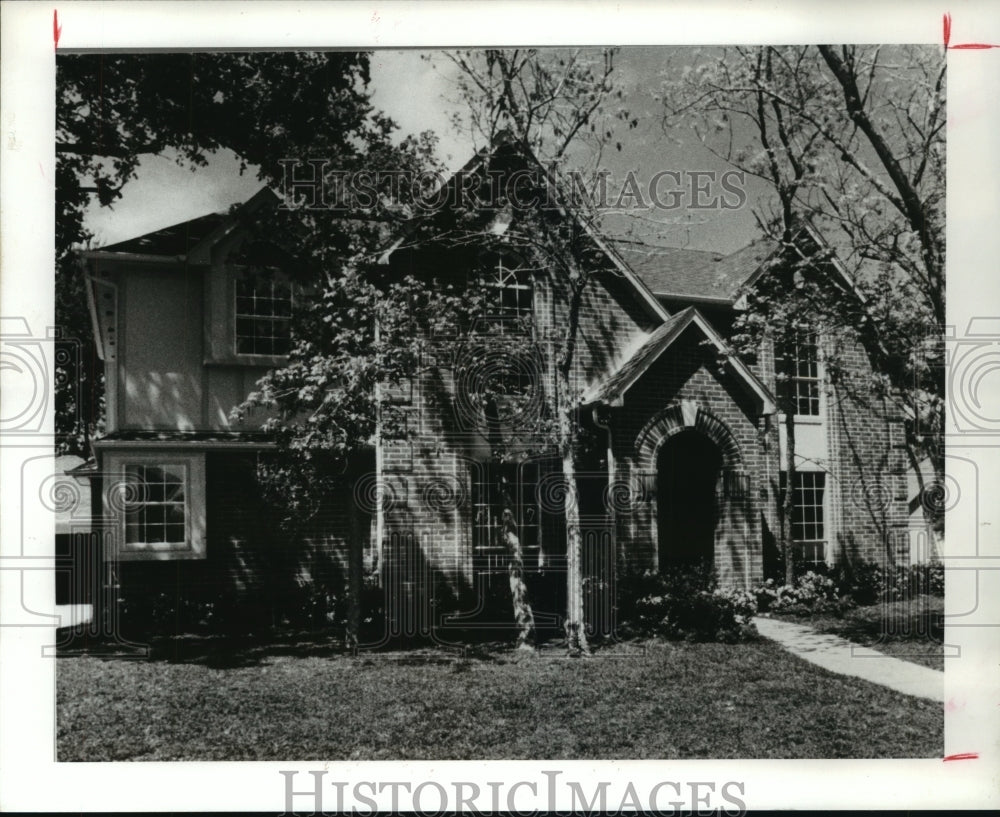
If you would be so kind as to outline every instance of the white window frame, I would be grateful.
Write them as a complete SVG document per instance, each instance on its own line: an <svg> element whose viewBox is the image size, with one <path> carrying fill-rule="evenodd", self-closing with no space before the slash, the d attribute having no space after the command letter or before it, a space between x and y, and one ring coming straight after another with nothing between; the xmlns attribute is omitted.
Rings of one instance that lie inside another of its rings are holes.
<svg viewBox="0 0 1000 817"><path fill-rule="evenodd" d="M241 282L249 275L254 273L247 267L237 267L232 278L232 283L230 304L232 311L232 344L233 354L240 359L287 359L287 353L259 352L241 352L239 348L240 337L238 328L238 324L241 316L238 310L239 288ZM279 284L288 288L290 312L295 302L294 289L290 281L277 269L261 270L259 274L269 274L269 280L273 291L274 285ZM257 319L266 319L270 317L273 321L273 316L253 315L243 315L244 318ZM291 314L286 321L289 328L289 346L291 343Z"/></svg>
<svg viewBox="0 0 1000 817"><path fill-rule="evenodd" d="M494 514L493 493L496 487L494 480L495 469L505 469L508 477L513 479L513 504L524 556L539 558L544 548L541 503L538 497L538 486L543 474L540 464L531 461L504 464L493 461L469 463L470 505L470 542L474 557L488 565L490 570L506 571L508 562L507 550L502 542L492 542L494 537L500 538L501 522ZM525 537L525 531L532 530L530 537Z"/></svg>
<svg viewBox="0 0 1000 817"><path fill-rule="evenodd" d="M798 363L799 359L797 353L792 362L792 369L797 373L786 379L779 387L791 388L797 391L800 384L805 383L815 383L816 389L816 402L817 410L815 414L802 414L798 412L798 396L795 397L796 412L793 417L797 423L821 423L825 415L825 402L824 373L822 349L822 339L820 333L812 333L813 345L816 351L816 378L797 376ZM779 347L775 344L774 351L775 377L779 375L779 362L782 358ZM796 353L800 344L796 343Z"/></svg>
<svg viewBox="0 0 1000 817"><path fill-rule="evenodd" d="M180 559L205 559L207 555L206 528L206 489L204 453L187 453L174 450L158 449L123 453L106 453L106 472L104 481L103 500L106 518L113 524L116 532L114 543L105 555L106 559L121 561L171 560ZM129 543L126 540L127 515L125 510L129 467L138 465L171 467L181 470L184 476L185 522L185 538L183 542Z"/></svg>
<svg viewBox="0 0 1000 817"><path fill-rule="evenodd" d="M501 251L484 253L480 260L482 285L490 295L486 317L498 317L505 320L524 321L532 321L535 310L535 289L532 273L517 254ZM527 293L527 306L523 309L518 305L513 312L506 312L503 303L505 291L515 293L515 300L519 300L522 293ZM501 320L500 331L503 331L503 324Z"/></svg>
<svg viewBox="0 0 1000 817"><path fill-rule="evenodd" d="M796 481L808 475L821 475L823 480L822 497L822 503L818 505L811 505L807 507L819 508L822 514L822 520L821 524L823 537L819 539L802 539L796 537L794 514L800 506L794 501L796 487L793 487L793 518L790 522L793 542L797 546L822 545L823 559L808 561L809 564L831 564L830 543L831 539L830 494L830 474L822 469L811 468L807 469L796 468L795 473ZM787 470L782 469L779 473L779 484L784 482L784 490L788 490ZM818 523L814 522L802 522L803 525L814 525ZM815 491L815 483L810 489Z"/></svg>

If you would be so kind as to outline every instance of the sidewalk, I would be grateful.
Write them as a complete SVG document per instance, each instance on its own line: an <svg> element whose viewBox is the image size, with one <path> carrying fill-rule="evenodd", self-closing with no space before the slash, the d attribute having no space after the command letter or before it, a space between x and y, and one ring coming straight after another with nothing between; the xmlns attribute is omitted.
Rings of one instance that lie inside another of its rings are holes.
<svg viewBox="0 0 1000 817"><path fill-rule="evenodd" d="M860 646L834 635L817 633L807 626L785 621L758 617L753 620L760 635L776 642L796 656L836 673L857 677L889 688L908 695L926 698L944 703L944 673L906 661L882 654L875 650Z"/></svg>

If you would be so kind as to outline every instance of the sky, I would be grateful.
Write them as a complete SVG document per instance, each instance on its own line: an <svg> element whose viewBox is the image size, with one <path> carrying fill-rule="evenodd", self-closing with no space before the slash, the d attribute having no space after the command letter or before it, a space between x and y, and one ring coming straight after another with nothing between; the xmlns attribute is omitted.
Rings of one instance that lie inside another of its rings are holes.
<svg viewBox="0 0 1000 817"><path fill-rule="evenodd" d="M94 234L96 246L111 244L212 212L219 212L249 198L262 186L252 169L240 175L238 160L229 150L213 155L207 167L192 170L178 165L171 156L145 156L139 165L137 178L125 185L122 196L111 209L93 205L86 211L85 226ZM724 171L730 168L704 148L685 122L675 122L665 133L662 123L661 105L655 97L665 72L677 69L676 62L691 59L690 49L631 47L618 52L613 76L615 87L622 90L629 112L640 121L636 129L621 132L621 152L611 147L602 158L602 165L617 179L634 170L637 179L647 180L659 171ZM373 105L391 116L400 127L400 136L432 129L439 136L439 157L451 171L463 165L478 146L452 126L451 115L464 109L455 96L454 77L456 68L439 53L411 51L374 51L371 61L371 88ZM748 204L737 210L690 210L684 208L608 215L603 226L610 236L631 231L635 237L652 244L710 250L725 253L741 248L758 235L751 208L763 189L747 179Z"/></svg>

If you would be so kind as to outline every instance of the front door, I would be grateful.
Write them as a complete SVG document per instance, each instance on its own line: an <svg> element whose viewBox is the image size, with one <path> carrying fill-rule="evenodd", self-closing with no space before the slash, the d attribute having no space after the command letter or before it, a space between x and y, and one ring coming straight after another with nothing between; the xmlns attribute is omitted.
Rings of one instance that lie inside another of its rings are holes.
<svg viewBox="0 0 1000 817"><path fill-rule="evenodd" d="M657 496L659 564L661 570L673 566L713 563L715 534L718 512L716 493L722 458L717 447L708 437L693 429L687 429L672 436L661 446L657 460Z"/></svg>

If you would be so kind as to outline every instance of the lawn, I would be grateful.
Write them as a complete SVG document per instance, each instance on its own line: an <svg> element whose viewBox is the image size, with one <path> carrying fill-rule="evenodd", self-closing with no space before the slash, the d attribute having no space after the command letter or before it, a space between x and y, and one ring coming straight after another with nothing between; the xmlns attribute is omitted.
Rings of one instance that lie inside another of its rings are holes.
<svg viewBox="0 0 1000 817"><path fill-rule="evenodd" d="M943 750L943 707L812 666L764 640L736 645L638 642L598 651L592 659L567 659L559 652L522 657L500 647L464 657L433 648L354 657L330 651L317 642L276 644L227 652L216 648L172 655L170 660L127 661L88 655L66 656L57 663L59 761L172 760L763 758L940 757Z"/></svg>
<svg viewBox="0 0 1000 817"><path fill-rule="evenodd" d="M815 613L804 619L788 617L808 625L821 632L831 633L897 658L910 661L938 670L944 670L943 627L944 599L939 597L921 596L908 601L858 607L845 612L842 617L826 614Z"/></svg>

